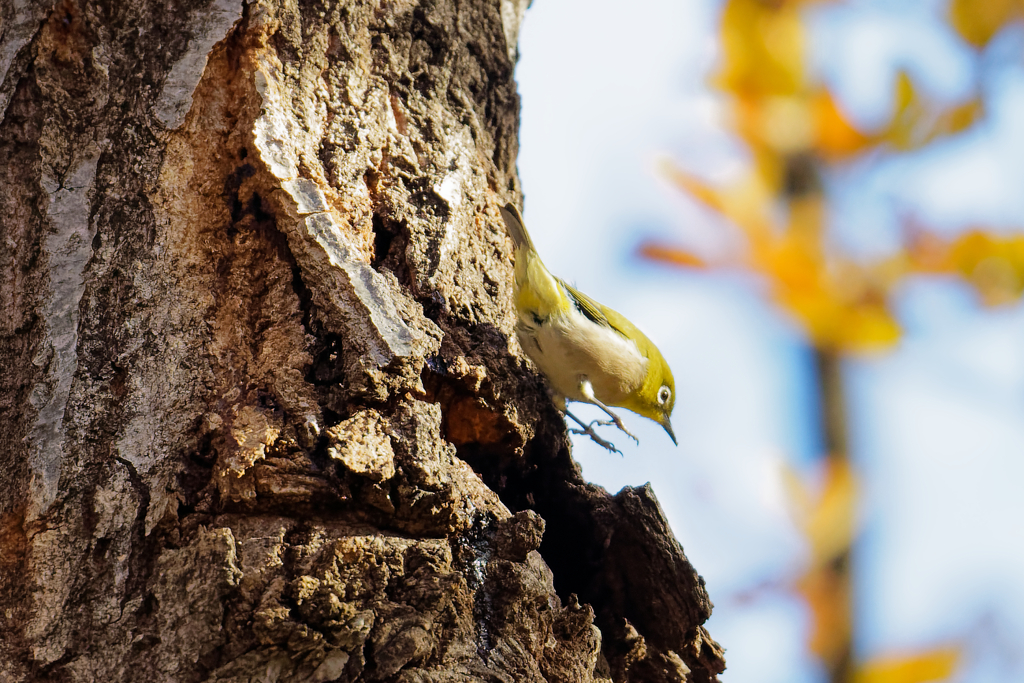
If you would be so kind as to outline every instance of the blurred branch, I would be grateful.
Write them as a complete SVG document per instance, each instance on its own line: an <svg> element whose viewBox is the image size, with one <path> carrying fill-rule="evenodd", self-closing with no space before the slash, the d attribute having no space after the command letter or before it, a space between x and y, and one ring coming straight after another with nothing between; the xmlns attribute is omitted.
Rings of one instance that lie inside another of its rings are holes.
<svg viewBox="0 0 1024 683"><path fill-rule="evenodd" d="M853 603L851 571L856 510L856 495L852 494L844 503L845 509L840 510L850 530L841 547L828 563L814 567L804 581L812 581L817 589L826 588L825 593L816 596L817 602L830 604L826 614L833 615L830 620L815 612L815 639L811 644L812 648L822 659L829 673L831 683L850 683L854 676L853 645ZM848 460L849 446L847 416L842 358L834 349L815 348L816 374L821 405L822 421L827 457L837 462L836 466L852 473ZM809 597L808 601L812 606L816 602ZM801 592L809 593L808 587Z"/></svg>

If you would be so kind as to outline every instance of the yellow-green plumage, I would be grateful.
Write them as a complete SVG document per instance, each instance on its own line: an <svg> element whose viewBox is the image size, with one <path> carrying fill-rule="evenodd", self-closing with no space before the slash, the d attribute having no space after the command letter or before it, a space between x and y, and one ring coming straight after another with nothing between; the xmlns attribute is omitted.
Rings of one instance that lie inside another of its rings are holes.
<svg viewBox="0 0 1024 683"><path fill-rule="evenodd" d="M515 247L515 301L518 311L532 311L541 317L547 317L553 313L566 311L571 304L568 298L559 285L559 281L543 265L526 230L518 210L510 204L501 210L506 227Z"/></svg>
<svg viewBox="0 0 1024 683"><path fill-rule="evenodd" d="M544 266L514 204L502 208L502 216L515 246L515 302L518 315L517 334L524 349L548 380L559 408L565 411L565 400L585 401L602 406L622 429L621 421L606 406L620 406L660 423L675 441L670 422L675 390L671 371L656 346L621 314L597 302L553 275Z"/></svg>

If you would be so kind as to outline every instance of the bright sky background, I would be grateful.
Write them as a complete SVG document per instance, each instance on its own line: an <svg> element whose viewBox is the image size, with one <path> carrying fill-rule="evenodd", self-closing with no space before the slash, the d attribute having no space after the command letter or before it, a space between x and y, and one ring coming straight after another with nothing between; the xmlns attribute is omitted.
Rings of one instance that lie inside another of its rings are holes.
<svg viewBox="0 0 1024 683"><path fill-rule="evenodd" d="M807 619L801 602L781 592L753 591L759 586L795 576L807 551L789 519L779 468L783 460L805 468L819 452L810 356L795 325L759 298L757 283L746 276L685 273L637 259L636 246L645 237L712 250L728 246L728 227L657 177L654 168L661 154L713 181L730 177L744 161L743 151L723 129L721 105L704 83L715 62L718 3L704 0L535 0L522 27L517 78L522 99L520 172L525 192L525 219L548 268L629 317L657 342L674 369L678 394L673 425L681 443L675 449L660 427L629 414L625 420L641 441L640 447L613 433L624 459L577 437L574 451L588 478L612 491L650 481L690 559L704 576L716 607L708 629L727 649L726 683L798 683L824 680L805 652ZM863 536L857 548L858 649L861 656L961 642L968 647L964 666L954 680L978 683L1024 681L1024 308L978 310L971 292L953 282L919 281L904 288L897 307L907 335L893 353L848 363L855 461L864 479ZM895 246L897 217L907 211L946 231L972 223L1009 229L1024 222L1024 31L1008 31L989 51L986 90L993 108L983 129L923 153L837 179L836 236L858 253L883 253ZM931 0L852 0L841 6L815 11L815 56L821 74L857 122L879 122L889 109L896 68L908 68L932 97L947 100L965 96L977 64L973 55L939 19L944 3Z"/></svg>

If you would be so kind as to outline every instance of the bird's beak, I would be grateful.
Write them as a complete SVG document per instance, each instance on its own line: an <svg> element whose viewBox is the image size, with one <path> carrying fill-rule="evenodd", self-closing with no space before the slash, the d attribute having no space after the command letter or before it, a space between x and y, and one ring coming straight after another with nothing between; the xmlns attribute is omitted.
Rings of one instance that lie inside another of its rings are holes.
<svg viewBox="0 0 1024 683"><path fill-rule="evenodd" d="M678 446L678 443L673 431L673 429L669 417L666 415L660 423L668 434L672 440L674 445Z"/></svg>

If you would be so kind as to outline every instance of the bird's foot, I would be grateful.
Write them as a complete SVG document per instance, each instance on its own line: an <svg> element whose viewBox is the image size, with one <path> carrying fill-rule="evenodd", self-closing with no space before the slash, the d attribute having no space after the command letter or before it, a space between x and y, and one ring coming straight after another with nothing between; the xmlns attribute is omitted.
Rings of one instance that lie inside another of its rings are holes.
<svg viewBox="0 0 1024 683"><path fill-rule="evenodd" d="M636 444L640 444L638 438L626 429L623 423L619 417L610 411L605 411L610 415L611 419L607 420L595 420L593 424L595 423L602 426L616 426L621 431L631 438Z"/></svg>
<svg viewBox="0 0 1024 683"><path fill-rule="evenodd" d="M570 428L568 431L573 434L587 435L595 442L611 452L623 455L611 442L599 436L594 429L595 425L600 426L608 426L615 425L625 433L639 443L635 436L626 430L617 417L612 414L612 420L595 420L589 423L585 423L568 410L564 410L565 414L578 424L580 428Z"/></svg>
<svg viewBox="0 0 1024 683"><path fill-rule="evenodd" d="M580 376L579 391L586 401L597 406L609 416L610 421L596 421L601 425L614 425L633 440L637 444L639 444L639 439L626 429L619 416L606 405L596 397L592 384L585 376ZM574 417L573 417L582 427L584 424Z"/></svg>
<svg viewBox="0 0 1024 683"><path fill-rule="evenodd" d="M589 436L591 440L613 453L617 453L623 456L623 453L616 448L613 443L604 439L598 435L594 429L594 424L603 425L607 424L611 421L605 422L596 420L581 428L568 428L569 433Z"/></svg>

